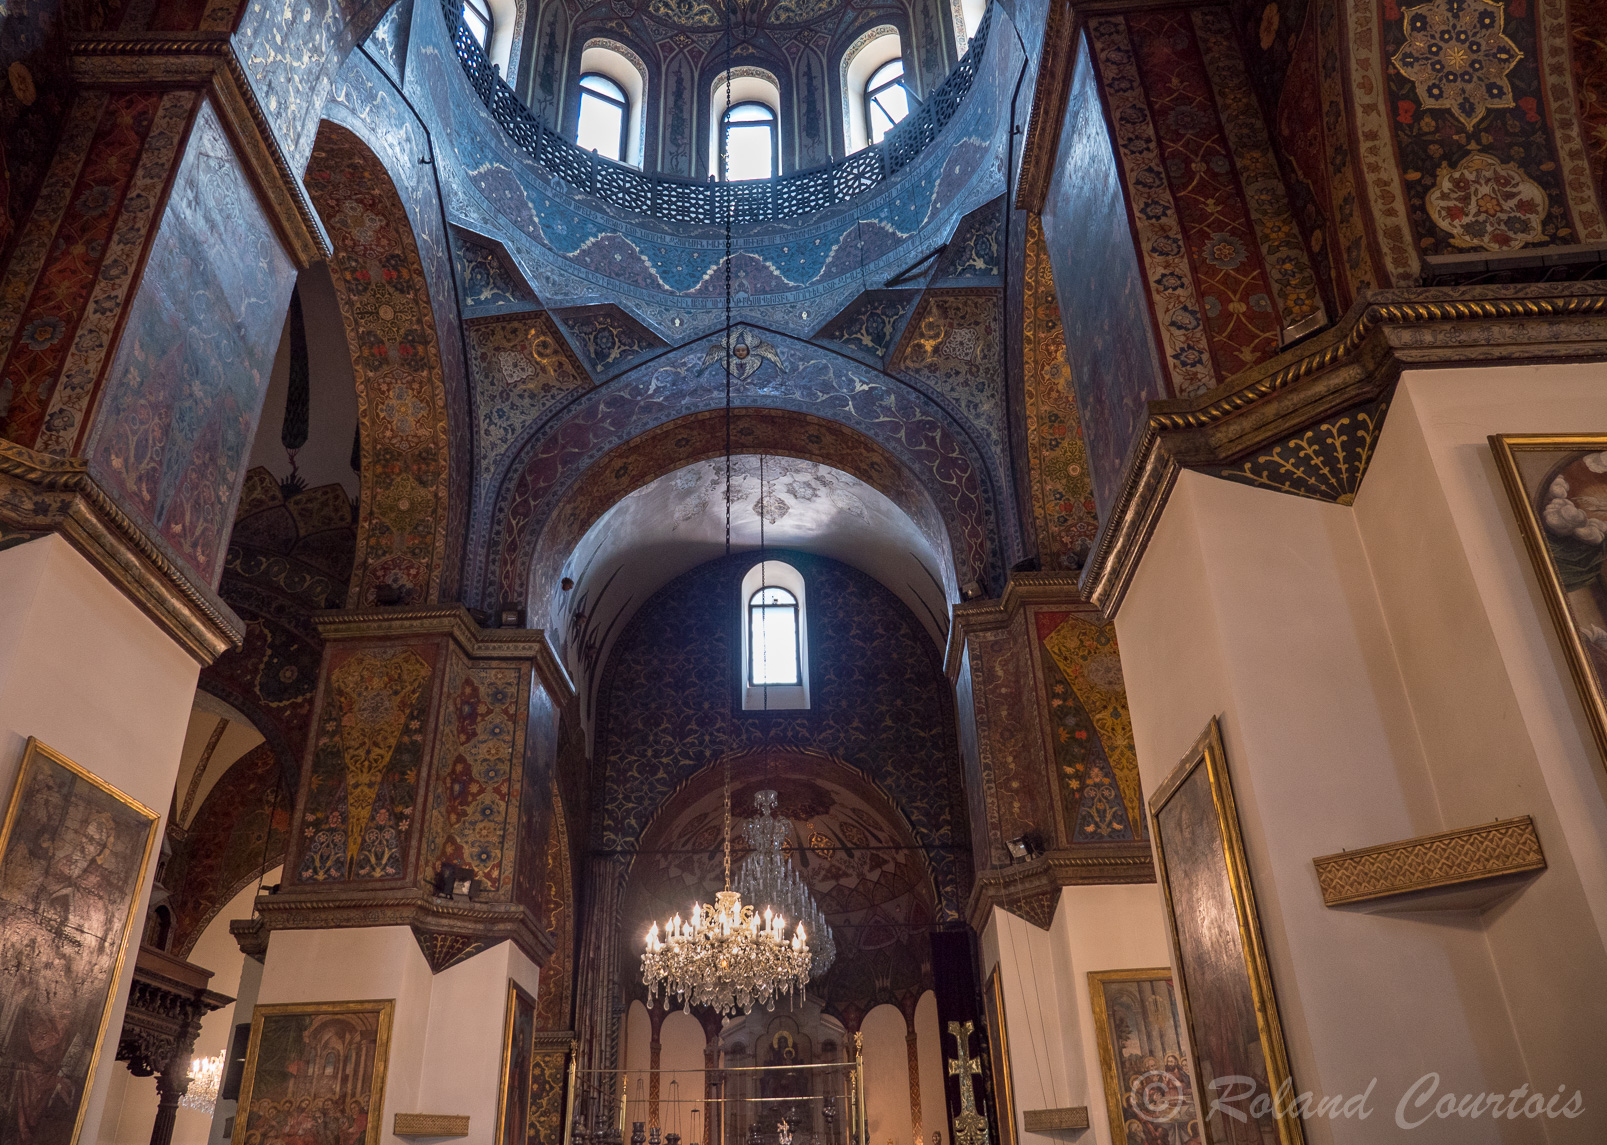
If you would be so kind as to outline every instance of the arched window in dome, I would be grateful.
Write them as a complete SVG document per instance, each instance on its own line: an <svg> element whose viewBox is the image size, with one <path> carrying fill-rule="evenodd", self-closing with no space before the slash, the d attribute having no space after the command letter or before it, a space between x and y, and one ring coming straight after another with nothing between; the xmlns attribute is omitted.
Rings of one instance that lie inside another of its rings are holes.
<svg viewBox="0 0 1607 1145"><path fill-rule="evenodd" d="M495 24L488 0L463 0L461 12L464 25L483 50L489 51Z"/></svg>
<svg viewBox="0 0 1607 1145"><path fill-rule="evenodd" d="M757 66L742 66L731 69L729 81L723 72L711 84L710 148L709 170L717 179L734 181L771 178L782 173L781 141L778 109L782 106L780 87L773 74ZM722 142L728 146L728 159L722 163Z"/></svg>
<svg viewBox="0 0 1607 1145"><path fill-rule="evenodd" d="M576 143L582 148L616 161L622 161L627 153L630 103L622 87L607 76L596 73L582 74Z"/></svg>
<svg viewBox="0 0 1607 1145"><path fill-rule="evenodd" d="M843 54L840 74L847 153L853 153L880 141L889 129L913 108L915 101L905 82L902 43L898 30L891 25L880 25L861 34Z"/></svg>
<svg viewBox="0 0 1607 1145"><path fill-rule="evenodd" d="M868 79L865 91L866 118L870 143L880 143L887 133L909 114L911 100L904 83L904 69L901 57L881 65Z"/></svg>
<svg viewBox="0 0 1607 1145"><path fill-rule="evenodd" d="M746 101L733 105L723 115L726 146L720 178L732 181L770 178L776 175L777 145L777 116L773 107L758 101Z"/></svg>
<svg viewBox="0 0 1607 1145"><path fill-rule="evenodd" d="M786 710L808 708L808 652L805 584L802 576L794 566L772 559L754 565L743 578L741 589L743 708L750 709Z"/></svg>
<svg viewBox="0 0 1607 1145"><path fill-rule="evenodd" d="M647 71L640 58L629 46L613 40L595 39L586 43L581 53L576 140L578 146L609 159L638 167L642 165L645 136L643 129Z"/></svg>

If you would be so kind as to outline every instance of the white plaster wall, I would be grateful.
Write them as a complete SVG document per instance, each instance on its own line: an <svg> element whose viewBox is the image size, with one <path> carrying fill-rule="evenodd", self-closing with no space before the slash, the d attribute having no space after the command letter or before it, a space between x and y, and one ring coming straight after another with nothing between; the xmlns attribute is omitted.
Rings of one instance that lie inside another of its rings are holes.
<svg viewBox="0 0 1607 1145"><path fill-rule="evenodd" d="M939 1145L946 1145L950 1138L945 1101L946 1064L943 1059L937 1004L934 992L927 991L921 995L916 1008L914 1026L917 1038L923 1134L923 1145L931 1145L934 1132L938 1135Z"/></svg>
<svg viewBox="0 0 1607 1145"><path fill-rule="evenodd" d="M1005 910L995 909L981 939L984 984L997 966L1003 993L1010 1073L1017 1139L1023 1145L1056 1145L1060 1135L1025 1132L1023 1115L1026 1110L1061 1108L1086 1102L1077 1099L1078 1088L1074 1079L1080 1073L1070 1055L1077 1045L1074 1035L1077 1025L1067 968L1057 954L1052 931L1046 931Z"/></svg>
<svg viewBox="0 0 1607 1145"><path fill-rule="evenodd" d="M34 736L166 818L200 666L59 536L50 535L0 552L0 794L11 799L27 736ZM123 1069L104 1051L96 1069L81 1139L97 1140L110 1079ZM108 1031L119 1030L134 960L129 956L117 985ZM131 948L137 944L155 863L151 863L135 911Z"/></svg>
<svg viewBox="0 0 1607 1145"><path fill-rule="evenodd" d="M866 1116L868 1145L909 1145L913 1140L913 1127L911 1114L906 1023L902 1012L892 1004L884 1003L873 1008L862 1021L860 1031L864 1040L864 1063Z"/></svg>
<svg viewBox="0 0 1607 1145"><path fill-rule="evenodd" d="M1105 1098L1088 975L1100 971L1163 967L1170 965L1170 948L1165 926L1163 904L1158 884L1138 885L1081 886L1063 887L1051 928L1056 978L1063 995L1072 998L1075 1021L1066 1023L1069 1104L1089 1107L1090 1130L1078 1140L1106 1145L1128 1145L1123 1141L1112 1141Z"/></svg>
<svg viewBox="0 0 1607 1145"><path fill-rule="evenodd" d="M682 1010L674 1010L665 1017L660 1030L661 1049L660 1054L661 1084L660 1125L665 1133L676 1132L687 1142L694 1140L690 1135L692 1128L691 1109L704 1109L705 1081L703 1053L706 1041L702 1025L693 1015Z"/></svg>
<svg viewBox="0 0 1607 1145"><path fill-rule="evenodd" d="M1480 451L1486 431L1533 429L1542 392L1560 391L1548 415L1575 428L1601 408L1599 377L1551 368L1502 381L1486 371L1408 375L1354 510L1183 473L1117 620L1143 781L1153 791L1180 760L1213 714L1219 713L1297 1085L1326 1095L1359 1093L1378 1077L1371 1119L1307 1122L1311 1142L1598 1142L1607 1131L1607 1094L1600 1087L1601 911L1592 887L1600 851L1580 837L1598 829L1600 789L1582 765L1583 733L1555 691L1565 672L1534 635L1547 630L1543 607L1521 580L1522 548L1502 517L1505 497ZM1482 918L1467 914L1378 915L1323 907L1310 860L1314 856L1525 812L1535 814L1553 866L1518 897ZM1584 1087L1588 1111L1573 1121L1435 1119L1409 1132L1394 1126L1395 1102L1420 1076L1438 1072L1441 1092L1505 1092L1527 1082L1548 1096L1561 1085ZM1575 802L1565 829L1552 790ZM1486 388L1501 394L1484 414L1474 414Z"/></svg>
<svg viewBox="0 0 1607 1145"><path fill-rule="evenodd" d="M624 1121L625 1135L629 1137L629 1126L635 1121L648 1122L648 1101L651 1054L651 1021L646 1007L639 1001L632 1001L626 1013L624 1035L620 1040L621 1054L620 1066L625 1072L625 1090L626 1104Z"/></svg>

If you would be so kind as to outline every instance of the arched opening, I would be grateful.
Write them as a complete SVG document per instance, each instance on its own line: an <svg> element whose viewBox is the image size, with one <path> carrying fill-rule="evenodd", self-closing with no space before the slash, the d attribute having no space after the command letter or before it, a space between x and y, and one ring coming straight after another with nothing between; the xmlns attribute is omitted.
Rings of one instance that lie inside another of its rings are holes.
<svg viewBox="0 0 1607 1145"><path fill-rule="evenodd" d="M487 60L504 76L508 75L519 24L519 7L516 0L462 0L460 11L464 27L485 52Z"/></svg>
<svg viewBox="0 0 1607 1145"><path fill-rule="evenodd" d="M781 560L763 560L756 562L743 578L739 600L742 626L743 702L744 709L779 710L803 709L809 707L806 581L796 567Z"/></svg>
<svg viewBox="0 0 1607 1145"><path fill-rule="evenodd" d="M783 173L779 109L782 105L780 85L772 73L761 68L744 66L735 68L716 77L711 88L711 128L709 169L717 178L735 181L771 177ZM729 171L722 157L722 145L729 147Z"/></svg>
<svg viewBox="0 0 1607 1145"><path fill-rule="evenodd" d="M579 146L613 160L637 167L642 166L645 141L645 112L647 93L647 70L640 58L627 46L611 40L594 39L587 42L581 54L576 141Z"/></svg>
<svg viewBox="0 0 1607 1145"><path fill-rule="evenodd" d="M900 34L893 25L880 25L859 36L844 54L840 70L845 136L848 152L852 153L878 141L894 121L890 113L898 109L901 97L905 114L911 102L903 82L903 52ZM878 123L883 124L881 134L873 133L871 93L873 77L881 77L878 82L884 98ZM897 76L893 77L888 67L897 62ZM890 82L896 83L896 89L886 86Z"/></svg>
<svg viewBox="0 0 1607 1145"><path fill-rule="evenodd" d="M903 59L889 61L873 72L867 82L864 95L866 121L871 143L880 143L892 129L909 114L912 98L905 85Z"/></svg>

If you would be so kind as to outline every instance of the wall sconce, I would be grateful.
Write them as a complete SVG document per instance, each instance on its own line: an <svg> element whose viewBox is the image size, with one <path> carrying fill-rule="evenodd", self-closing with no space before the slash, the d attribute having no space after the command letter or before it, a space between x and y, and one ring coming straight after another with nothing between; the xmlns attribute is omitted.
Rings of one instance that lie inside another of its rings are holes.
<svg viewBox="0 0 1607 1145"><path fill-rule="evenodd" d="M474 893L478 888L473 869L461 867L448 863L442 865L438 873L435 884L436 896L451 899L459 897L472 900Z"/></svg>
<svg viewBox="0 0 1607 1145"><path fill-rule="evenodd" d="M1006 845L1011 857L1012 863L1030 861L1038 857L1043 853L1035 838L1030 835L1024 835L1007 840Z"/></svg>

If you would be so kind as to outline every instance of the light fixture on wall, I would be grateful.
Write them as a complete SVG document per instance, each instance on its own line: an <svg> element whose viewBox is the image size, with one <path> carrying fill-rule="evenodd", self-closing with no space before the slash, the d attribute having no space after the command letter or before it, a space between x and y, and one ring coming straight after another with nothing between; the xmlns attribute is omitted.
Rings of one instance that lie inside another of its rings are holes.
<svg viewBox="0 0 1607 1145"><path fill-rule="evenodd" d="M750 1011L756 1003L772 1009L777 998L803 989L810 976L812 955L805 926L800 921L789 939L784 916L765 906L762 917L731 885L730 763L727 759L724 790L724 859L725 889L717 894L714 906L696 904L688 921L678 914L665 924L663 937L655 921L645 938L642 966L649 1006L655 1004L660 990L688 1004L707 1005L723 1015Z"/></svg>

